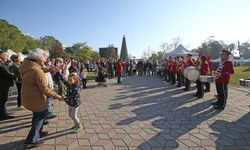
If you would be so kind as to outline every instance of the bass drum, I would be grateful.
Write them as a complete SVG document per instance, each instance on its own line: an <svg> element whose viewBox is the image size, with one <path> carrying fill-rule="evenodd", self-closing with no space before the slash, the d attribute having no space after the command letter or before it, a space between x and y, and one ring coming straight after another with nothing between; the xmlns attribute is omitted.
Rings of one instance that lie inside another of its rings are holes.
<svg viewBox="0 0 250 150"><path fill-rule="evenodd" d="M200 75L199 71L197 70L196 69L196 68L192 66L189 66L185 68L183 72L184 77L185 77L191 81L195 81L195 80L199 79Z"/></svg>

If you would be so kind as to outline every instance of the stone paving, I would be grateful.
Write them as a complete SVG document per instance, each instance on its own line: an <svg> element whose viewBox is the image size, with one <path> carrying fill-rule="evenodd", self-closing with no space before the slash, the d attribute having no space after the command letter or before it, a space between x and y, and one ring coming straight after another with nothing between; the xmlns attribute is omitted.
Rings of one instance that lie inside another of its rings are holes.
<svg viewBox="0 0 250 150"><path fill-rule="evenodd" d="M193 96L196 91L194 86L189 92L183 92L182 88L177 88L173 85L164 83L159 77L127 77L122 80L123 84L116 84L115 79L109 81L109 87L103 87L97 86L95 82L89 82L87 89L82 90L81 94L82 104L79 111L79 116L84 127L82 131L78 133L74 133L70 128L74 125L67 113L67 105L63 102L59 102L53 99L53 110L58 117L50 120L49 124L44 126L44 130L50 131L48 135L45 139L45 143L41 146L33 149L64 150L132 150L138 149L149 150L170 150L174 149L187 150L196 150L202 149L211 150L215 149L224 150L250 149L250 90L246 88L229 86L229 94L228 103L224 111L214 110L209 104L215 100L215 89L213 84L210 93L205 93L204 99L196 99ZM23 108L16 108L15 94L9 98L8 107L9 112L12 112L17 118L0 122L0 150L20 150L25 149L23 143L31 124L31 113Z"/></svg>

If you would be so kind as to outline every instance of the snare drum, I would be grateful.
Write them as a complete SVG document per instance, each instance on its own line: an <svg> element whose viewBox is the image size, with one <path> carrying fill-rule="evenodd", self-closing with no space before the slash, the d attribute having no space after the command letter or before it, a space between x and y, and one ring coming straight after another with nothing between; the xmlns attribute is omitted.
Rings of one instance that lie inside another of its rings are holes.
<svg viewBox="0 0 250 150"><path fill-rule="evenodd" d="M238 80L240 81L240 86L245 86L245 80L243 79Z"/></svg>
<svg viewBox="0 0 250 150"><path fill-rule="evenodd" d="M201 75L199 78L200 81L203 82L213 82L214 80L214 76L205 75Z"/></svg>
<svg viewBox="0 0 250 150"><path fill-rule="evenodd" d="M189 66L184 69L183 74L185 77L191 81L194 81L198 79L200 75L199 71L197 70L196 69L196 68L192 66Z"/></svg>
<svg viewBox="0 0 250 150"><path fill-rule="evenodd" d="M245 80L245 86L250 87L250 80Z"/></svg>

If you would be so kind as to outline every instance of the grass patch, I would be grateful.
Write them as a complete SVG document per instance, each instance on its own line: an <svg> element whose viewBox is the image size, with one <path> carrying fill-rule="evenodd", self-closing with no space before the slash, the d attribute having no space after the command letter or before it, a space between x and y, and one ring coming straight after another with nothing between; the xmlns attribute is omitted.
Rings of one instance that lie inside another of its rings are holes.
<svg viewBox="0 0 250 150"><path fill-rule="evenodd" d="M96 75L95 74L94 72L88 72L87 79L88 80L94 80Z"/></svg>
<svg viewBox="0 0 250 150"><path fill-rule="evenodd" d="M250 77L250 66L238 66L234 67L234 73L235 74L231 75L230 80L230 84L237 85L239 85L239 79Z"/></svg>

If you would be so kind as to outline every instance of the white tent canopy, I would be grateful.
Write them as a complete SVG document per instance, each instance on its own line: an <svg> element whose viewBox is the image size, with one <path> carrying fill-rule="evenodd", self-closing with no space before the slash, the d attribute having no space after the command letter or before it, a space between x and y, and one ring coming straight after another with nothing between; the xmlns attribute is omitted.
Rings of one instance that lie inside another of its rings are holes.
<svg viewBox="0 0 250 150"><path fill-rule="evenodd" d="M214 62L217 63L215 62L220 62L221 60L220 56L219 58L218 58L214 60L211 61ZM232 57L230 55L229 60L231 60L233 62L237 61Z"/></svg>
<svg viewBox="0 0 250 150"><path fill-rule="evenodd" d="M171 57L180 56L187 56L185 55L190 54L194 56L195 56L199 55L197 53L193 52L190 51L185 48L180 44L178 47L171 51L165 54L163 59L167 58L165 57L173 56Z"/></svg>
<svg viewBox="0 0 250 150"><path fill-rule="evenodd" d="M10 49L7 50L7 51L9 55L9 60L11 56L15 54L15 55L19 55L22 61L27 57L27 56L21 53L22 52L16 53Z"/></svg>
<svg viewBox="0 0 250 150"><path fill-rule="evenodd" d="M246 62L246 60L242 57L238 60L236 61L238 62Z"/></svg>
<svg viewBox="0 0 250 150"><path fill-rule="evenodd" d="M219 58L218 58L214 60L211 61L213 62L220 62L221 60L220 56Z"/></svg>
<svg viewBox="0 0 250 150"><path fill-rule="evenodd" d="M20 52L18 54L20 57L22 62L25 58L26 58L28 57Z"/></svg>
<svg viewBox="0 0 250 150"><path fill-rule="evenodd" d="M10 49L7 50L7 51L9 55L9 59L13 54L17 54L15 52Z"/></svg>

